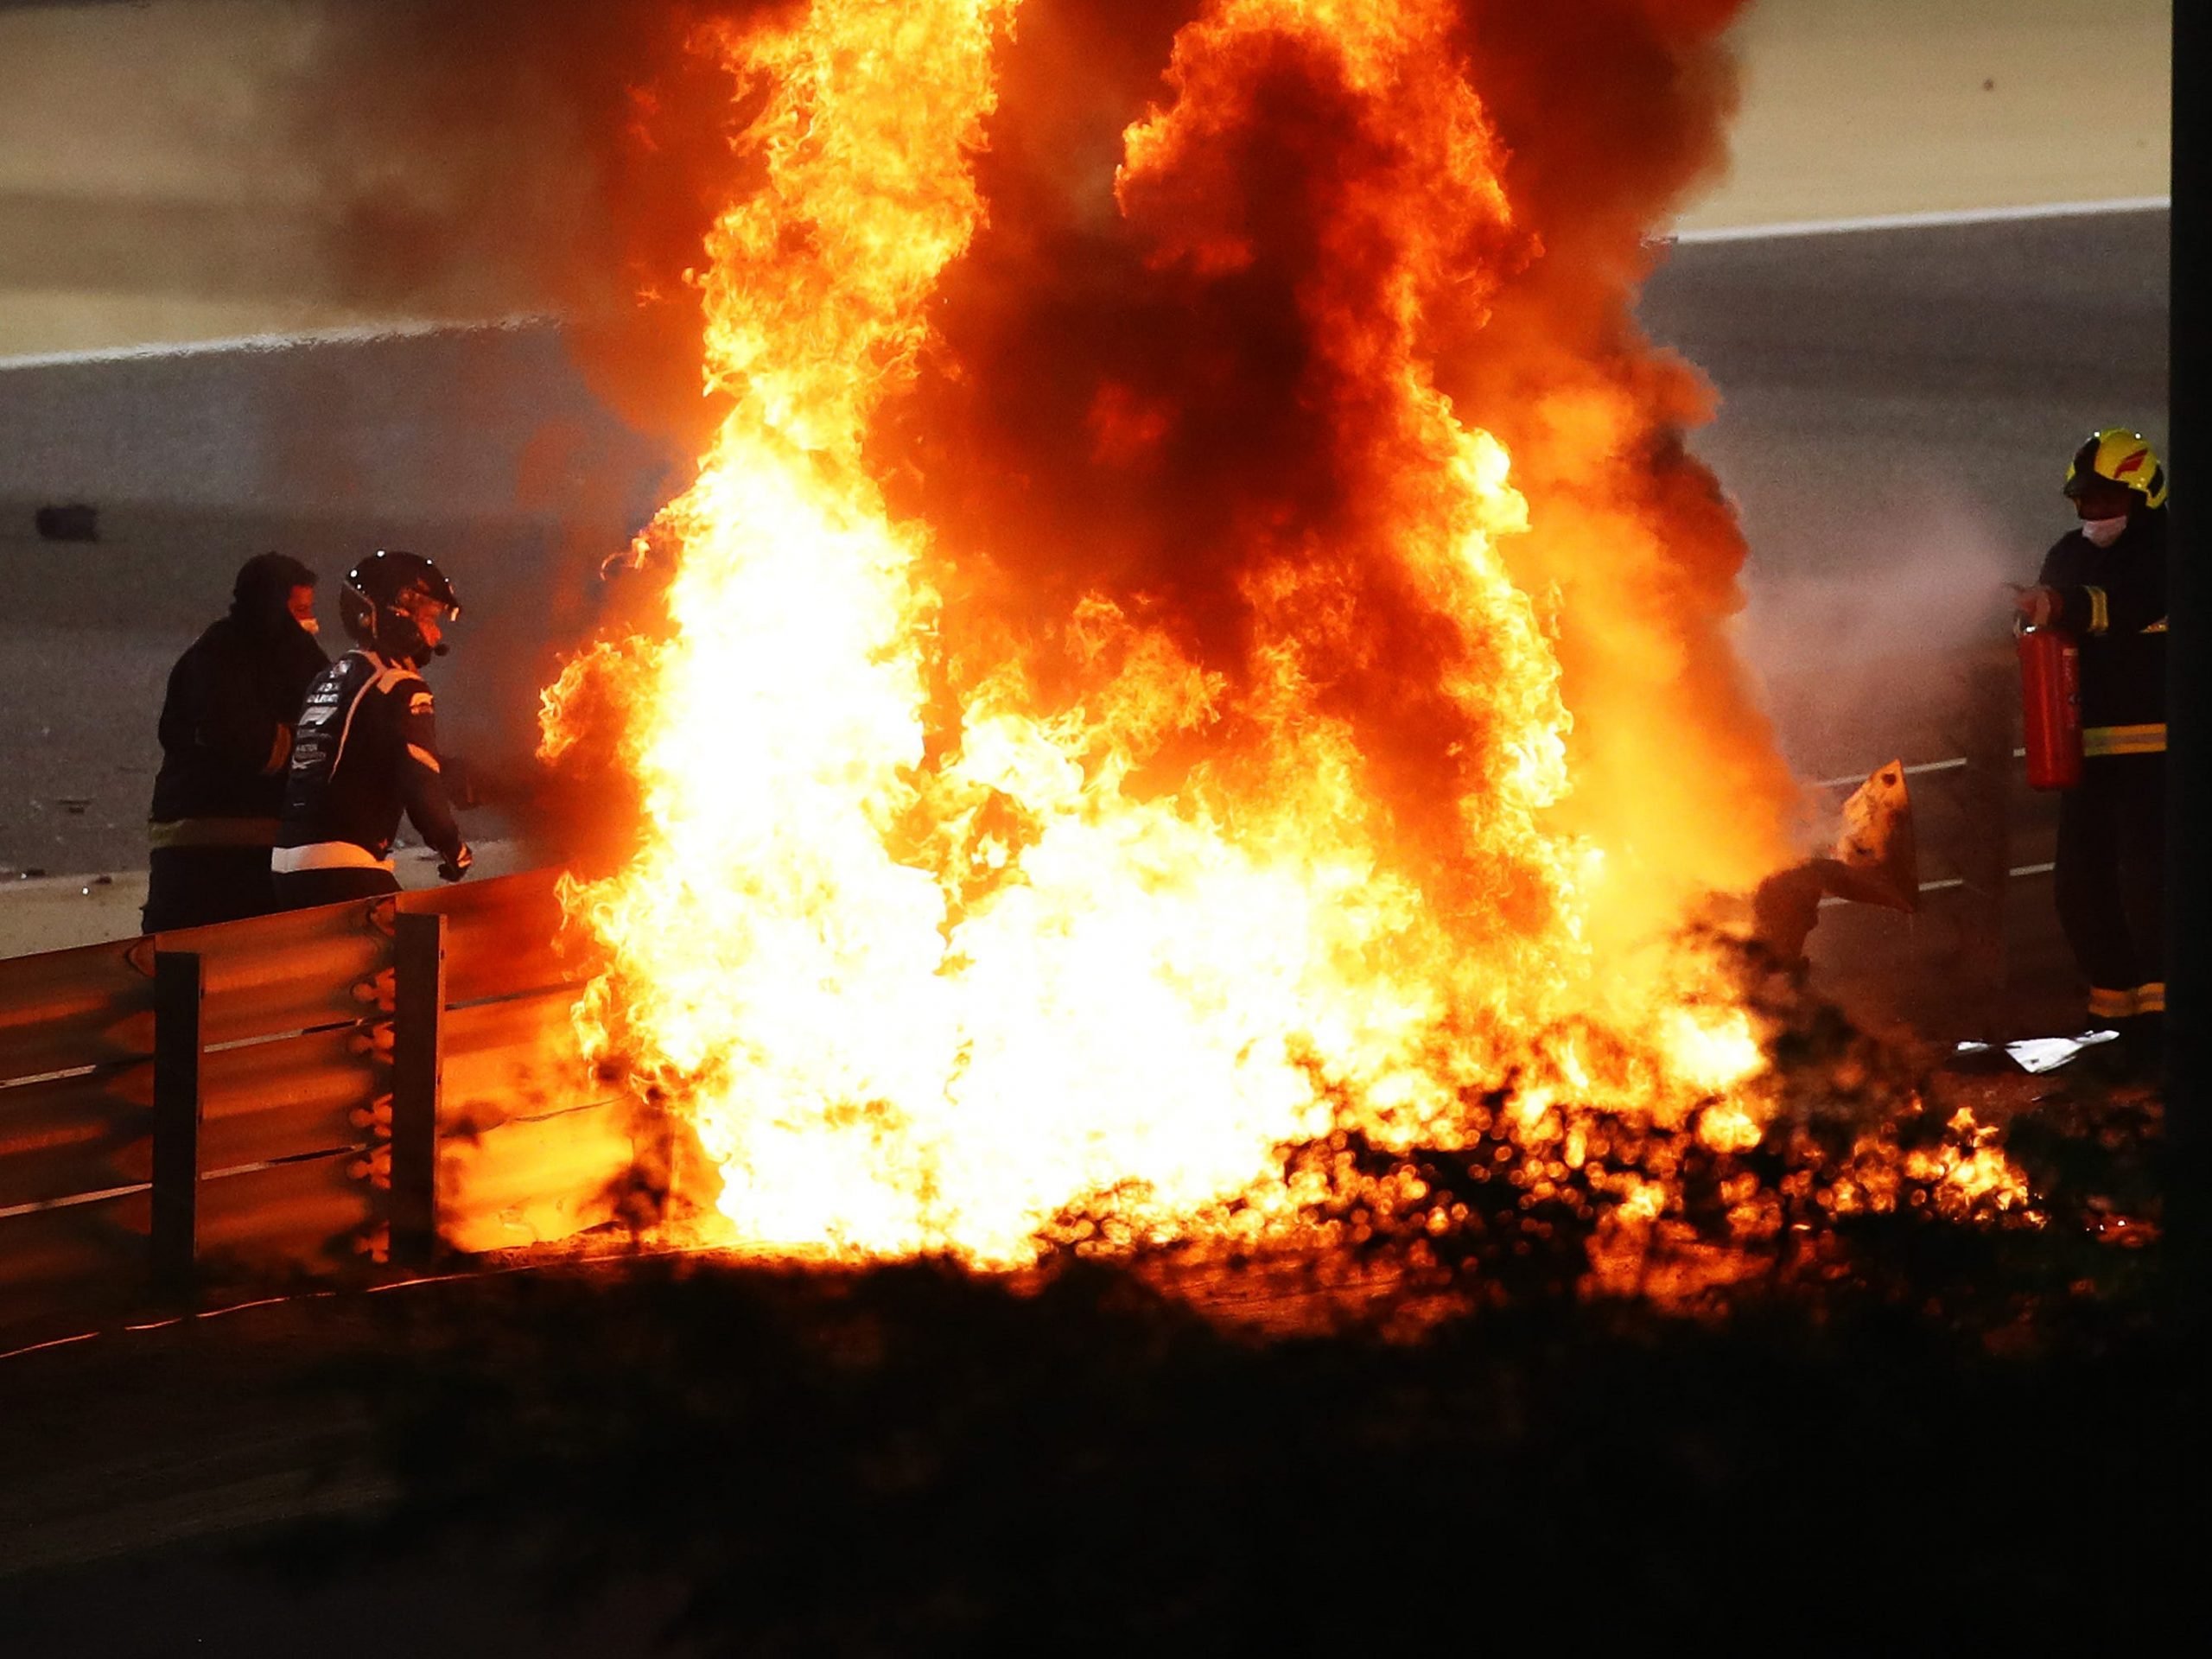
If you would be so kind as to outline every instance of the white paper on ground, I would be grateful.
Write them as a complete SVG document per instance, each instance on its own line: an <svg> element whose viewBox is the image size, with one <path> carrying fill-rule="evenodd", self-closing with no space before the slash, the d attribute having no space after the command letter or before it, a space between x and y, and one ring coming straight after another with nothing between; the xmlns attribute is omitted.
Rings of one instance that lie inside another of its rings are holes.
<svg viewBox="0 0 2212 1659"><path fill-rule="evenodd" d="M2088 1046L2117 1039L2119 1033L2112 1029L2086 1032L2076 1037L2023 1039L2005 1045L2005 1051L2025 1072L2042 1074L2068 1064Z"/></svg>

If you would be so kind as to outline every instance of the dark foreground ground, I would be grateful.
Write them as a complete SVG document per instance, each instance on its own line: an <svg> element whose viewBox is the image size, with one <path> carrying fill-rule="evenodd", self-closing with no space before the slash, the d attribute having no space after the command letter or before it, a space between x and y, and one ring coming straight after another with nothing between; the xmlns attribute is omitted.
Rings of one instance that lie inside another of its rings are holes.
<svg viewBox="0 0 2212 1659"><path fill-rule="evenodd" d="M2077 1085L2036 1084L2008 1135L2048 1209L2041 1228L1944 1223L1916 1199L1769 1250L1762 1269L1666 1313L1647 1300L1576 1294L1585 1236L1493 1217L1433 1239L1424 1274L1387 1226L1311 1273L1065 1259L1014 1281L924 1263L855 1274L771 1269L702 1258L628 1259L276 1304L0 1359L0 1652L44 1654L539 1655L1423 1651L1671 1647L1980 1651L2028 1637L2123 1648L2194 1608L2202 1426L2194 1311L2174 1294L2153 1230L2113 1224L2113 1194L2141 1206L2155 1113Z"/></svg>

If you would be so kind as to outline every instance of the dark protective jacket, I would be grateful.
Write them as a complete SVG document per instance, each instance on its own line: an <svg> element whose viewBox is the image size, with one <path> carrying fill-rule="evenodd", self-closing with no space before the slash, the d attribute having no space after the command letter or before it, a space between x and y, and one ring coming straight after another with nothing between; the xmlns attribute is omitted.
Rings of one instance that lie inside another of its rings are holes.
<svg viewBox="0 0 2212 1659"><path fill-rule="evenodd" d="M340 658L317 678L307 694L295 741L273 866L279 874L316 869L391 868L391 850L403 810L427 843L451 861L463 844L442 778L431 690L413 667L358 649Z"/></svg>
<svg viewBox="0 0 2212 1659"><path fill-rule="evenodd" d="M306 690L328 661L312 637L281 608L271 614L238 607L210 626L175 664L168 677L158 729L164 756L154 785L150 815L155 847L268 846L273 842L283 797L292 732Z"/></svg>
<svg viewBox="0 0 2212 1659"><path fill-rule="evenodd" d="M2058 594L2056 622L2079 641L2081 700L2084 754L2090 756L2162 752L2165 747L2165 682L2167 513L2164 507L2134 511L2122 536L2111 547L2098 548L2077 530L2059 539L2044 558L2039 581Z"/></svg>

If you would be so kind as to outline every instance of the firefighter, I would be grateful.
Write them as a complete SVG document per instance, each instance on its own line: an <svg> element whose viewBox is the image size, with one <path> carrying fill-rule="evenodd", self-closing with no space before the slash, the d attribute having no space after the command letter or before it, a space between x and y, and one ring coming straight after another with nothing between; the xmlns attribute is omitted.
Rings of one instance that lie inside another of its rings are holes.
<svg viewBox="0 0 2212 1659"><path fill-rule="evenodd" d="M296 559L270 551L250 559L237 574L230 611L207 628L178 660L168 677L158 729L163 756L152 793L148 898L141 918L148 933L266 914L273 906L270 868L295 724L305 692L328 661L315 640L315 572Z"/></svg>
<svg viewBox="0 0 2212 1659"><path fill-rule="evenodd" d="M397 550L378 552L349 571L340 597L341 618L356 645L314 681L301 712L272 867L277 904L292 909L397 892L391 852L402 812L441 859L437 874L448 882L461 880L473 861L449 804L435 738L433 696L418 671L430 657L446 653L442 632L461 611L454 587L429 559Z"/></svg>
<svg viewBox="0 0 2212 1659"><path fill-rule="evenodd" d="M2156 452L2139 432L2114 426L2093 434L2074 454L2063 486L2081 523L2050 549L2036 586L2022 592L2018 608L2027 625L2066 629L2078 640L2083 763L2080 784L2062 795L2056 874L2056 906L2069 943L2088 985L2091 1022L2122 1033L2121 1055L2131 1071L2155 1077L2162 1064L2164 1002L2163 917L2164 908L2167 479Z"/></svg>

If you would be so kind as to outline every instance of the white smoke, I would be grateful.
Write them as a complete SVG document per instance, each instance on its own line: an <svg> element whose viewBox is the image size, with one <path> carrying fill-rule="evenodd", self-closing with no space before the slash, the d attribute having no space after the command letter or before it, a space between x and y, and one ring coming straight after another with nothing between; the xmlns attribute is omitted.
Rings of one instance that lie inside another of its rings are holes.
<svg viewBox="0 0 2212 1659"><path fill-rule="evenodd" d="M1826 556L1819 569L1773 573L1761 569L1756 557L1745 575L1748 601L1740 627L1744 656L1763 683L1791 764L1800 772L1866 770L1899 754L1909 763L1942 757L1916 752L1931 741L1951 737L1965 695L1960 675L1974 651L2002 645L2012 621L2011 585L2033 581L2036 553L2018 547L1989 512L1966 500L1932 493L1922 499L1885 502L1880 512L1841 518L1828 530Z"/></svg>

